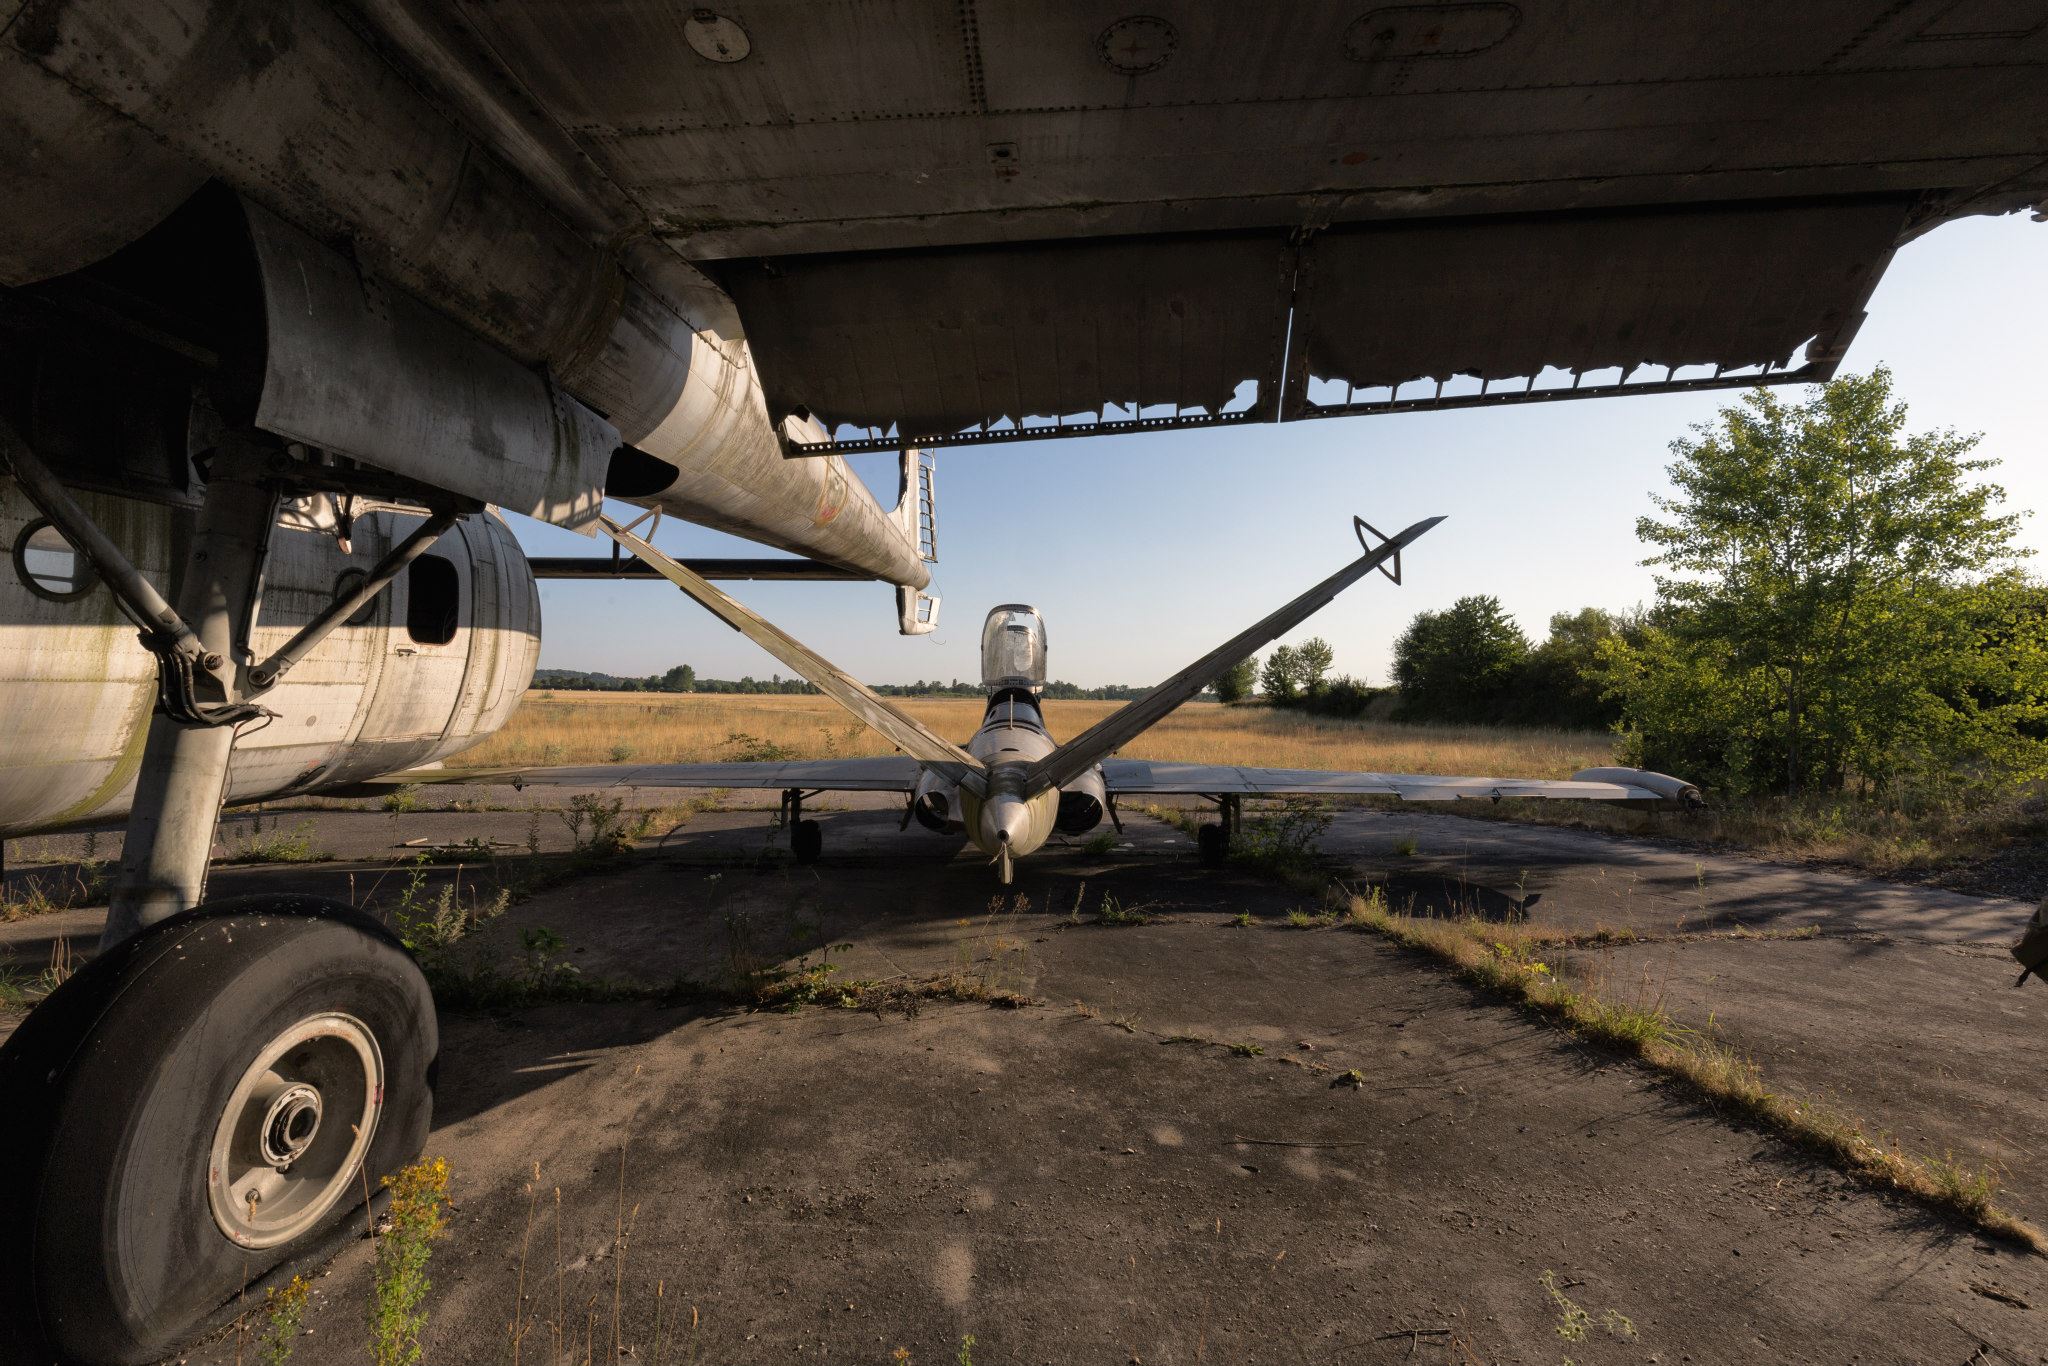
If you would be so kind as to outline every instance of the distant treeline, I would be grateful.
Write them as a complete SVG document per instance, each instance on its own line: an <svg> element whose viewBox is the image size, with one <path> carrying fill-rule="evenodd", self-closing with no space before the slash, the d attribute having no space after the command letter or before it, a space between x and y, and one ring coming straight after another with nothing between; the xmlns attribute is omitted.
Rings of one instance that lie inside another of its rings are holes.
<svg viewBox="0 0 2048 1366"><path fill-rule="evenodd" d="M602 691L721 694L817 694L819 689L804 680L775 675L765 681L748 676L737 680L700 678L691 665L678 665L657 676L627 677L596 671L538 669L532 687L558 691ZM985 691L979 684L954 680L921 680L907 684L870 684L876 694L904 697L981 697ZM1144 696L1149 689L1120 685L1087 687L1053 679L1044 686L1043 696L1055 700L1131 700Z"/></svg>

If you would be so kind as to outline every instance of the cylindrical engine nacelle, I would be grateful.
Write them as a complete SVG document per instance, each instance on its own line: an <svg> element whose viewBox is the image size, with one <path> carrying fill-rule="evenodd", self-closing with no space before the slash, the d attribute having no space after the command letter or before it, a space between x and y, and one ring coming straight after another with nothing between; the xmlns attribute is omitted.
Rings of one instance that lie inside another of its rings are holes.
<svg viewBox="0 0 2048 1366"><path fill-rule="evenodd" d="M1055 827L1062 835L1079 835L1094 829L1102 820L1107 807L1106 791L1101 772L1096 767L1061 788Z"/></svg>
<svg viewBox="0 0 2048 1366"><path fill-rule="evenodd" d="M356 618L338 628L259 701L278 715L266 724L246 727L234 750L229 797L248 800L363 779L443 758L481 741L504 724L530 681L539 654L538 592L519 545L496 515L465 516ZM8 762L0 768L0 838L123 815L127 811L155 697L155 663L107 591L49 528L11 480L0 479L0 539L15 554L0 572L0 735L8 736ZM280 647L424 518L417 510L373 505L355 515L351 551L344 553L332 532L299 529L289 512L272 536L250 651L260 660ZM84 492L79 500L143 572L173 597L189 510Z"/></svg>
<svg viewBox="0 0 2048 1366"><path fill-rule="evenodd" d="M921 826L937 833L959 833L963 828L958 787L935 774L926 771L921 777L912 798L911 812Z"/></svg>

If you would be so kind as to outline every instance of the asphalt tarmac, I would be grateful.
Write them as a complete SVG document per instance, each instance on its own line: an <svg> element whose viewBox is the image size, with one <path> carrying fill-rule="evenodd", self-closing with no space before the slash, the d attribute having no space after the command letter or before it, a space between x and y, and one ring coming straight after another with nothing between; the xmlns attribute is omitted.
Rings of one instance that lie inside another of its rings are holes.
<svg viewBox="0 0 2048 1366"><path fill-rule="evenodd" d="M433 1263L426 1362L475 1363L520 1360L972 1362L2048 1362L2048 1262L1883 1195L1680 1097L1652 1074L1530 1019L1366 933L1286 926L1302 895L1237 870L1203 870L1177 829L1132 813L1115 848L1044 850L1005 892L981 857L867 802L824 814L825 859L803 868L782 857L763 810L668 811L641 848L605 870L537 890L474 935L463 952L516 971L542 928L581 978L623 985L729 981L737 966L833 964L832 980L956 984L1032 1004L942 1000L762 1012L715 994L447 1014L433 1153L451 1163L454 1206ZM2009 943L2031 907L1632 840L1407 812L1345 811L1322 841L1334 876L1386 886L1395 905L1635 929L1638 944L1559 956L1558 969L1659 998L1679 1020L1749 1051L1776 1086L1833 1099L1911 1149L1999 1167L2008 1207L2048 1222L2043 1071L2048 987L2013 991ZM269 829L307 822L326 863L221 867L216 894L289 886L389 908L422 841L469 851L427 867L427 891L457 877L484 894L569 838L553 813L522 810L265 812ZM322 1267L294 1362L364 1360L367 1240ZM0 926L0 950L38 967L59 939L88 945L99 913L88 908ZM9 846L10 879L56 875L78 845ZM252 1350L229 1335L198 1346L189 1360L226 1363ZM226 848L249 838L246 814L225 830ZM1104 898L1136 920L1102 924Z"/></svg>

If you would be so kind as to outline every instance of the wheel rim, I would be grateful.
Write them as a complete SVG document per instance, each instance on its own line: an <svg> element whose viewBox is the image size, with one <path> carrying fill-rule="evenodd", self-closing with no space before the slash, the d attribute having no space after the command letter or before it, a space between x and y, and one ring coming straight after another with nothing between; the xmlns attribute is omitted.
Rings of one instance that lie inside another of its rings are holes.
<svg viewBox="0 0 2048 1366"><path fill-rule="evenodd" d="M233 1090L216 1129L209 1163L209 1197L215 1220L227 1238L244 1247L265 1248L288 1242L314 1226L348 1191L372 1139L383 1104L384 1064L373 1033L359 1020L343 1013L323 1013L301 1020L273 1038L258 1053Z"/></svg>

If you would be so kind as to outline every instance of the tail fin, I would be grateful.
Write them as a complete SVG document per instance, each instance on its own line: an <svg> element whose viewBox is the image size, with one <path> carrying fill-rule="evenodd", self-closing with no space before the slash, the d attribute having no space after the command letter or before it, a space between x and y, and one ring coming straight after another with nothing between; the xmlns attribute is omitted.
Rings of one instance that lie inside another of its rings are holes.
<svg viewBox="0 0 2048 1366"><path fill-rule="evenodd" d="M927 563L937 562L935 461L930 452L915 448L905 448L901 454L898 503L891 515L907 538L915 542L920 558ZM936 629L941 598L912 587L897 587L900 634L921 636Z"/></svg>
<svg viewBox="0 0 2048 1366"><path fill-rule="evenodd" d="M1170 678L1142 698L1132 702L1037 761L1028 772L1024 787L1027 795L1071 782L1099 761L1157 723L1178 706L1194 697L1237 663L1307 619L1359 579L1378 567L1398 584L1400 551L1444 519L1436 516L1414 524L1372 548L1356 560ZM1354 522L1362 547L1368 530L1378 532L1356 517ZM1391 561L1391 571L1381 567Z"/></svg>

